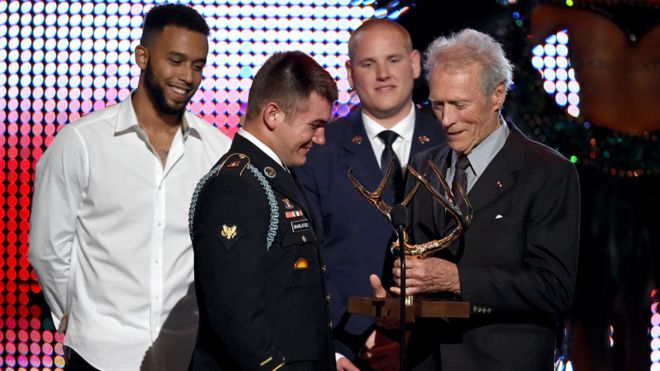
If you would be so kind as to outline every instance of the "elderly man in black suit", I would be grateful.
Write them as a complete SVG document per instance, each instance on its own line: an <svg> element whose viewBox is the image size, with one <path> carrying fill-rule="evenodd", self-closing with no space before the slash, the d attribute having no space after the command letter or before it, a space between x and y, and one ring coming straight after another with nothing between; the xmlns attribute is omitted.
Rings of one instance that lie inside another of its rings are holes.
<svg viewBox="0 0 660 371"><path fill-rule="evenodd" d="M470 319L416 322L412 330L408 361L414 370L552 370L557 315L569 308L572 300L576 276L579 222L579 192L577 174L572 164L555 151L527 138L511 123L505 122L500 113L512 76L512 68L499 44L489 36L477 31L466 29L448 38L440 37L429 46L425 65L430 86L430 101L447 137L447 143L421 153L413 160L413 166L422 173L430 174L428 162L435 164L446 176L454 194L466 193L472 207L473 219L462 238L453 245L431 257L423 258L408 257L406 274L407 294L453 295L471 303ZM410 233L415 243L438 239L454 226L453 220L427 190L421 190L411 204L412 222ZM396 284L392 291L399 294L401 271L398 261L393 268ZM466 213L467 207L458 203Z"/></svg>
<svg viewBox="0 0 660 371"><path fill-rule="evenodd" d="M289 169L304 164L311 147L324 144L324 126L331 118L332 104L338 98L335 80L310 57L301 52L283 52L270 57L255 76L249 95L244 128L238 132L229 151L200 182L193 198L190 215L195 262L195 280L200 312L200 328L190 370L264 370L335 371L335 363L321 262L318 253L319 239L322 233L318 214Z"/></svg>

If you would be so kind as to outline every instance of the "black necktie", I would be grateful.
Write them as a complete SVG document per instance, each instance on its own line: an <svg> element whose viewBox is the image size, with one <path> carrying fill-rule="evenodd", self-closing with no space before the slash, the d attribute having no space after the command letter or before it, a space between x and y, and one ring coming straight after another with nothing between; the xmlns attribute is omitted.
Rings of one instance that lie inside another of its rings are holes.
<svg viewBox="0 0 660 371"><path fill-rule="evenodd" d="M396 203L400 202L403 198L403 175L400 162L392 146L393 142L400 136L396 132L389 130L384 130L377 135L385 143L385 148L381 155L381 169L384 175L387 170L388 165L391 161L393 164L393 170L391 179L389 183L390 187L393 191Z"/></svg>
<svg viewBox="0 0 660 371"><path fill-rule="evenodd" d="M471 165L466 155L460 155L455 163L454 176L452 183L452 191L458 203L459 208L465 213L465 204L464 200L462 196L467 194L467 176L466 169Z"/></svg>

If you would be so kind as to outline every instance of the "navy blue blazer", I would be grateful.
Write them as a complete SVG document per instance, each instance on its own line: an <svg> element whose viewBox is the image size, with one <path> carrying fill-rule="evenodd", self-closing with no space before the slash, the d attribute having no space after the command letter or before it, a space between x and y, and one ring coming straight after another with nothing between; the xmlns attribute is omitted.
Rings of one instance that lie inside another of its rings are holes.
<svg viewBox="0 0 660 371"><path fill-rule="evenodd" d="M373 326L373 318L347 314L347 299L352 296L373 296L373 291L368 280L371 273L391 275L391 267L384 266L394 232L389 221L355 191L346 174L351 167L355 176L367 189L374 190L383 177L371 145L365 132L360 109L355 109L349 115L328 124L325 129L326 141L325 146L315 147L309 155L305 166L296 169L299 178L320 210L324 231L321 255L328 268L326 277L330 296L330 307L336 351L353 360ZM420 151L430 148L445 141L440 122L416 109L416 119L410 158ZM388 189L383 195L388 204L393 204L393 195Z"/></svg>

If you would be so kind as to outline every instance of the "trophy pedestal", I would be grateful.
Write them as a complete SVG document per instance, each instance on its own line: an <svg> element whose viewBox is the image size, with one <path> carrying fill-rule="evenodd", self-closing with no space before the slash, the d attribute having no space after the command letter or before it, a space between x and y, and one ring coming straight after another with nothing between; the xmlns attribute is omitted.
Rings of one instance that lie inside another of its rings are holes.
<svg viewBox="0 0 660 371"><path fill-rule="evenodd" d="M470 308L469 302L447 300L419 297L415 297L411 305L406 305L406 322L415 322L416 319L425 318L469 318ZM366 297L349 297L348 308L349 313L378 317L383 317L393 319L400 319L400 299L391 297L384 298Z"/></svg>

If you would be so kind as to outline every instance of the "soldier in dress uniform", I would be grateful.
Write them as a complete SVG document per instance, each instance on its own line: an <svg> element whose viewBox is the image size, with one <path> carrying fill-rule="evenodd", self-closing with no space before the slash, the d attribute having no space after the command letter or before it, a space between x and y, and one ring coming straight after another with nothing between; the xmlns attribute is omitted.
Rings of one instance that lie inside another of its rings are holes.
<svg viewBox="0 0 660 371"><path fill-rule="evenodd" d="M195 280L200 312L200 328L190 370L336 370L323 273L325 269L319 257L318 248L322 234L320 218L289 168L303 165L311 147L324 144L324 126L331 119L332 105L337 98L337 88L334 79L310 57L299 51L273 54L255 76L249 95L244 126L236 135L230 150L200 182L194 195L190 212L191 233L195 255Z"/></svg>

